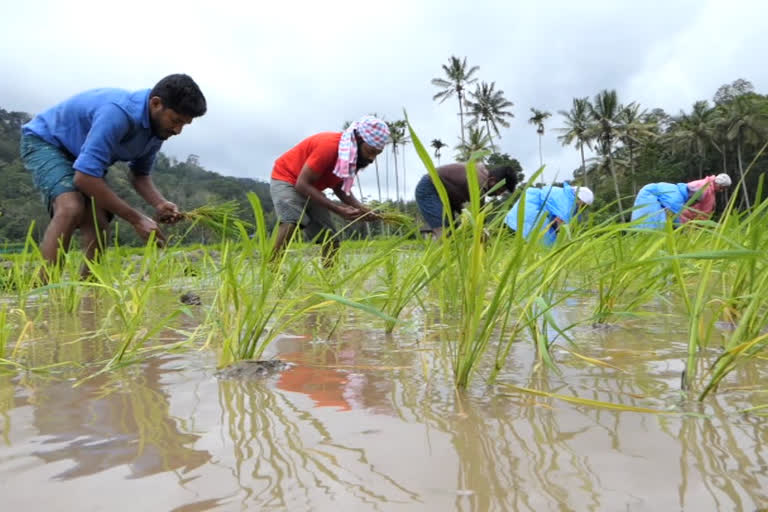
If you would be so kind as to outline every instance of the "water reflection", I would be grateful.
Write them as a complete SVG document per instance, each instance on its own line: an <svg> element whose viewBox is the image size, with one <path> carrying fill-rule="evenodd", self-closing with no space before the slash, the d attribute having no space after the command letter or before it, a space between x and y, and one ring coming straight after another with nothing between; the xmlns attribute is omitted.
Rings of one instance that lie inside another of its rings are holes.
<svg viewBox="0 0 768 512"><path fill-rule="evenodd" d="M713 416L711 420L690 417L682 419L677 437L680 447L680 482L678 486L679 503L681 508L699 505L702 494L709 494L709 503L716 503L721 509L750 510L757 504L768 504L768 489L765 485L768 469L764 447L765 427L757 417L734 422L718 403L714 403L712 411Z"/></svg>
<svg viewBox="0 0 768 512"><path fill-rule="evenodd" d="M418 495L392 477L379 471L368 459L365 449L337 441L324 424L309 411L299 408L284 395L271 390L261 382L235 381L222 381L219 385L219 398L229 436L233 442L234 454L233 475L244 493L243 506L256 505L262 507L285 509L310 509L314 504L326 501L330 503L342 495L345 502L376 510L387 510L388 504L413 502Z"/></svg>
<svg viewBox="0 0 768 512"><path fill-rule="evenodd" d="M425 321L386 337L377 329L352 328L332 317L323 323L309 319L301 332L314 332L312 337L281 337L272 348L274 355L297 365L267 381L224 381L211 378L216 354L195 351L148 361L71 388L70 383L0 377L0 447L8 450L0 478L18 484L31 474L44 484L51 466L72 486L65 490L103 485L125 490L124 472L106 472L113 467L127 468L130 478L153 476L140 482L151 498L167 497L168 509L188 512L215 509L279 509L523 511L558 510L752 510L768 505L768 431L758 417L737 415L734 411L763 403L766 395L752 390L765 388L765 366L747 365L734 371L723 390L698 411L711 417L639 414L592 408L486 386L481 382L464 394L453 389L445 341L452 328ZM685 405L679 393L679 365L685 350L679 332L663 318L642 330L628 322L624 328L598 330L581 326L573 330L580 354L607 360L624 371L591 365L567 353L555 353L563 374L545 371L530 372L536 356L529 342L515 343L500 381L566 395L660 409ZM29 355L43 361L98 358L88 347L92 340L70 344L71 330L55 355L45 353L47 341L29 345ZM70 328L52 321L38 328L36 338L62 339L55 331ZM100 329L98 319L81 318L75 334ZM59 466L35 465L15 473L29 454ZM169 489L167 474L177 480L183 492L175 495ZM193 368L180 374L172 373L176 367ZM74 479L96 474L99 480Z"/></svg>
<svg viewBox="0 0 768 512"><path fill-rule="evenodd" d="M280 339L276 344L276 350L280 359L295 364L281 373L276 383L278 389L301 393L311 398L315 407L333 407L340 411L349 411L353 409L369 409L376 414L392 414L389 397L391 386L390 372L399 369L406 369L411 366L392 366L370 354L371 348L366 351L365 344L370 341L354 332L346 331L343 340L337 343L312 345L310 339L305 337L288 337ZM371 372L371 368L380 369L382 373Z"/></svg>
<svg viewBox="0 0 768 512"><path fill-rule="evenodd" d="M75 389L70 383L50 382L35 388L27 401L34 406L34 424L40 436L45 436L44 448L31 453L49 463L60 461L73 461L74 465L56 477L63 479L71 479L94 474L118 466L127 466L133 479L170 471L187 472L204 464L212 458L209 452L191 448L199 436L184 432L180 425L180 421L169 413L169 399L162 386L163 365L168 359L153 358L141 366L114 373L109 377L98 377L87 381Z"/></svg>

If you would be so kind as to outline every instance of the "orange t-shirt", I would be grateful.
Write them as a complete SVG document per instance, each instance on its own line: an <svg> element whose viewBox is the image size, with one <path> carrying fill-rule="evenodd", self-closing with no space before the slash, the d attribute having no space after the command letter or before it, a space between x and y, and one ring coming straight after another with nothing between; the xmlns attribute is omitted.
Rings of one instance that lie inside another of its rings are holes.
<svg viewBox="0 0 768 512"><path fill-rule="evenodd" d="M306 163L312 171L321 175L320 179L313 185L319 190L336 187L342 183L342 179L333 174L338 155L338 147L342 132L323 132L311 136L305 139L278 158L275 162L271 176L275 180L284 181L295 185L302 168Z"/></svg>

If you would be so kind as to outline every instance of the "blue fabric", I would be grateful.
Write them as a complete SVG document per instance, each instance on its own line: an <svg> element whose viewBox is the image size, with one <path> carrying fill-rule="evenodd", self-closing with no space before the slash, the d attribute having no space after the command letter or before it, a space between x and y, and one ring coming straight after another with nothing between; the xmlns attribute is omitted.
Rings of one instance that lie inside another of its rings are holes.
<svg viewBox="0 0 768 512"><path fill-rule="evenodd" d="M53 200L64 192L73 192L77 190L73 184L74 170L72 165L74 158L59 148L33 135L22 135L20 146L20 152L25 168L32 173L34 183L41 195L48 212L52 215Z"/></svg>
<svg viewBox="0 0 768 512"><path fill-rule="evenodd" d="M649 229L663 229L666 222L666 209L674 213L673 221L678 224L680 214L689 197L687 184L683 183L674 184L661 182L648 184L641 188L635 200L631 217L631 221L643 221L638 223L637 227Z"/></svg>
<svg viewBox="0 0 768 512"><path fill-rule="evenodd" d="M443 206L438 193L429 175L424 175L417 184L415 191L415 198L420 211L424 219L431 229L443 227Z"/></svg>
<svg viewBox="0 0 768 512"><path fill-rule="evenodd" d="M150 123L148 105L150 89L131 92L118 89L97 89L81 93L37 115L21 128L24 135L33 135L75 156L74 169L93 176L103 177L108 167L118 161L128 161L133 172L138 175L148 175L163 141L153 135Z"/></svg>
<svg viewBox="0 0 768 512"><path fill-rule="evenodd" d="M563 183L563 187L550 186L542 188L527 188L524 198L523 236L527 239L537 226L546 231L541 239L545 244L550 245L556 241L557 231L554 227L554 221L557 216L566 223L570 222L575 212L576 201L575 190L567 183ZM505 219L506 224L513 230L518 231L518 213L521 199L519 199L508 213Z"/></svg>

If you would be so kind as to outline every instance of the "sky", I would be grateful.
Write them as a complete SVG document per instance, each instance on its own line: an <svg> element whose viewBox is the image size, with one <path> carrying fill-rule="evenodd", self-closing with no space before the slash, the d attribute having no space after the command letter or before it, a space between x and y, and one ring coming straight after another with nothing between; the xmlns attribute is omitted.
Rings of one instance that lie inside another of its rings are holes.
<svg viewBox="0 0 768 512"><path fill-rule="evenodd" d="M208 99L208 112L162 146L166 153L183 161L191 153L199 155L202 167L224 174L268 181L274 160L308 135L324 131L340 131L343 124L373 111L387 120L401 119L405 110L422 142L438 138L453 148L459 141L458 105L454 96L441 104L431 99L438 89L429 82L444 75L441 67L451 56L466 57L469 66L479 66L478 79L495 83L514 104L510 128L502 128L499 150L519 160L529 177L539 166L538 135L529 121L531 106L551 112L542 141L545 181L568 179L581 162L575 147L562 147L557 139L563 118L556 112L570 109L574 97L593 96L603 89L616 89L622 103L637 102L644 108L662 108L672 115L689 109L695 100L711 99L718 87L742 77L751 81L759 93L768 93L768 68L764 62L768 33L764 28L768 4L762 1L718 1L688 0L632 2L623 0L522 2L518 1L391 0L387 3L316 1L247 2L178 0L121 2L41 0L4 5L0 17L0 108L37 113L76 93L95 87L150 88L164 75L180 72L193 76ZM411 199L416 182L426 171L410 145L405 149L405 194ZM364 197L378 197L374 166L360 173ZM385 168L393 168L392 155L378 157L383 193L387 196ZM452 161L456 151L445 147L441 163ZM394 179L390 170L389 197L395 196Z"/></svg>

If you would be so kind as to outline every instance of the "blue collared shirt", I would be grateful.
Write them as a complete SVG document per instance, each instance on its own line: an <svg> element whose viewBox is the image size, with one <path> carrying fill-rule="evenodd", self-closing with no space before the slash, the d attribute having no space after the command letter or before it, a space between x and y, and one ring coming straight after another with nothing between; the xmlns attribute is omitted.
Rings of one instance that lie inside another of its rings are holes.
<svg viewBox="0 0 768 512"><path fill-rule="evenodd" d="M108 167L118 161L128 161L132 172L137 175L148 175L163 141L153 135L149 117L149 89L132 92L119 89L104 88L83 92L37 115L21 129L23 133L36 136L68 152L75 157L73 168L83 173L103 178Z"/></svg>

